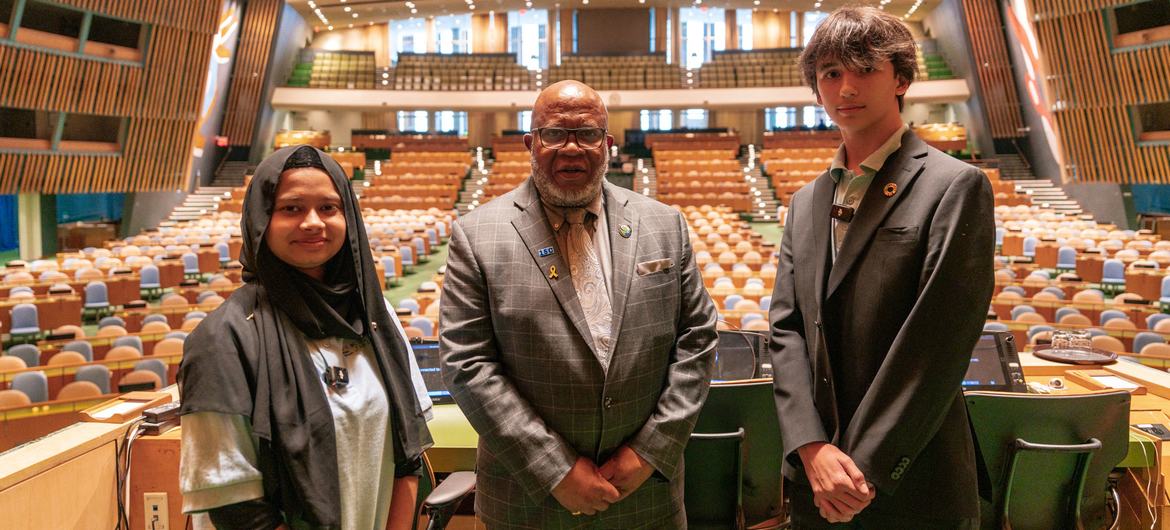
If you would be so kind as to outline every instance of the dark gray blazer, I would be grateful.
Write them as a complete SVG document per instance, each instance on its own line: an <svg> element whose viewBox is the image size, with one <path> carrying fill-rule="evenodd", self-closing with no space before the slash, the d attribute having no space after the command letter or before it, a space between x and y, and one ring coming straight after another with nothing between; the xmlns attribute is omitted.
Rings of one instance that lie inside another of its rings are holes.
<svg viewBox="0 0 1170 530"><path fill-rule="evenodd" d="M714 357L716 312L694 263L686 223L680 212L635 193L607 184L604 189L612 259L612 301L616 339L607 376L597 358L567 265L531 180L463 217L454 225L442 294L440 335L443 379L478 434L476 512L490 527L527 528L654 528L686 526L682 492L682 455L708 388ZM658 472L630 496L596 517L572 516L550 494L580 454L600 465L622 444L628 444L651 463ZM618 234L623 224L631 228L630 238ZM553 265L559 274L549 278Z"/></svg>
<svg viewBox="0 0 1170 530"><path fill-rule="evenodd" d="M775 394L786 460L784 474L791 480L808 484L795 449L812 441L832 442L850 456L879 493L869 510L955 519L979 515L976 459L960 384L981 331L993 288L994 227L993 194L984 173L929 146L911 132L904 133L901 149L892 154L869 186L834 263L830 259L831 217L834 182L827 172L794 194L782 242L779 268L770 311Z"/></svg>

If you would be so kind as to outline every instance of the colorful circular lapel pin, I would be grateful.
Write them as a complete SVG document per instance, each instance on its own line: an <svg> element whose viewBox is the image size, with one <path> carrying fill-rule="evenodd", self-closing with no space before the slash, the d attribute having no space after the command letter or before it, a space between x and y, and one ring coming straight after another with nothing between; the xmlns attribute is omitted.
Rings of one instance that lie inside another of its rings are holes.
<svg viewBox="0 0 1170 530"><path fill-rule="evenodd" d="M898 188L896 183L889 183L883 188L883 193L885 197L891 197L895 195Z"/></svg>
<svg viewBox="0 0 1170 530"><path fill-rule="evenodd" d="M619 226L618 233L624 238L630 238L632 234L632 230L630 226L624 224Z"/></svg>

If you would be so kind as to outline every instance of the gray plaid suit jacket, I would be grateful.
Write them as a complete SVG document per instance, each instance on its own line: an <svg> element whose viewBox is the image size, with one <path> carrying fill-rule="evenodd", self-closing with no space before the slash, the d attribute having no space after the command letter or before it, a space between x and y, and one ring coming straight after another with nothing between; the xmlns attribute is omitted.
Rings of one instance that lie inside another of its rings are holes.
<svg viewBox="0 0 1170 530"><path fill-rule="evenodd" d="M607 376L598 360L567 266L531 181L461 218L453 228L442 295L440 335L443 379L478 434L476 510L479 517L491 528L680 528L684 526L682 454L707 391L714 358L716 311L693 260L685 218L668 206L606 183L604 189L611 242L615 343ZM581 455L600 465L626 443L658 471L634 493L596 516L572 516L550 493ZM632 227L631 238L618 235L621 225ZM549 278L554 265L558 277Z"/></svg>

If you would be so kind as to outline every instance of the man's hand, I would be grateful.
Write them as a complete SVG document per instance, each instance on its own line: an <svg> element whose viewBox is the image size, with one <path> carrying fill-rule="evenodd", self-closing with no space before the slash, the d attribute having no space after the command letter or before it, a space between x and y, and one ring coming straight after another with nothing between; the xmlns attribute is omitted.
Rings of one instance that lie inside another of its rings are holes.
<svg viewBox="0 0 1170 530"><path fill-rule="evenodd" d="M618 490L600 474L593 462L583 457L578 457L570 471L554 488L551 492L555 499L570 512L591 515L605 510L620 497Z"/></svg>
<svg viewBox="0 0 1170 530"><path fill-rule="evenodd" d="M820 510L821 516L833 523L848 522L870 504L876 492L866 481L864 476L849 456L840 451L836 446L822 442L813 442L797 449L804 466L806 474L814 494L814 503Z"/></svg>
<svg viewBox="0 0 1170 530"><path fill-rule="evenodd" d="M624 499L644 483L654 471L653 467L644 459L628 446L624 445L619 447L606 463L601 466L600 474L614 486L621 495L620 499Z"/></svg>

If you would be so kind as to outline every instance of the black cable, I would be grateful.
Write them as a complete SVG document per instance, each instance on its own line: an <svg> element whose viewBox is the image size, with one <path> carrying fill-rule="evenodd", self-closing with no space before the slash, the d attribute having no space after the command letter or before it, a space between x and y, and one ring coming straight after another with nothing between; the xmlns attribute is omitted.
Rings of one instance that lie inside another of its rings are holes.
<svg viewBox="0 0 1170 530"><path fill-rule="evenodd" d="M130 467L132 435L140 428L144 418L138 418L129 424L123 436L121 447L115 446L116 454L115 467L116 490L118 510L118 519L115 530L130 530L129 513L129 508L124 501Z"/></svg>

